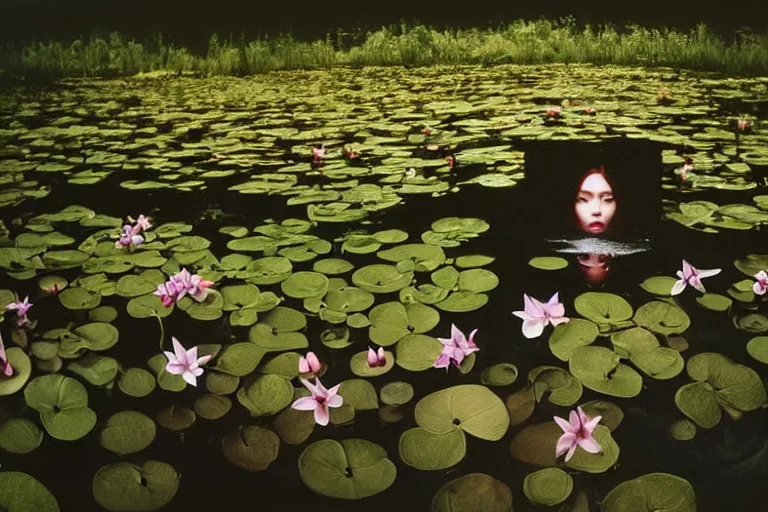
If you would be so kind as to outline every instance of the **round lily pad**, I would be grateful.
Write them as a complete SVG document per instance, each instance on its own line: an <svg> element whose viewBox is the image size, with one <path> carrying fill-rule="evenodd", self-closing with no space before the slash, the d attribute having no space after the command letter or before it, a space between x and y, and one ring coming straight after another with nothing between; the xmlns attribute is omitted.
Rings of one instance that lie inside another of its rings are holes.
<svg viewBox="0 0 768 512"><path fill-rule="evenodd" d="M205 379L205 384L206 388L210 393L220 395L226 395L234 393L240 385L240 377L213 371L211 372L207 372Z"/></svg>
<svg viewBox="0 0 768 512"><path fill-rule="evenodd" d="M588 417L593 418L597 416L601 416L600 424L607 427L614 432L624 419L624 412L619 406L611 402L602 400L595 400L581 404L581 406L584 412Z"/></svg>
<svg viewBox="0 0 768 512"><path fill-rule="evenodd" d="M245 308L253 308L259 304L260 293L258 288L255 285L249 284L238 285L222 287L221 292L224 302L222 307L223 311L233 311Z"/></svg>
<svg viewBox="0 0 768 512"><path fill-rule="evenodd" d="M574 301L574 307L579 314L588 319L598 324L611 324L627 320L632 316L633 310L630 304L623 298L614 294L602 292L587 292L578 296Z"/></svg>
<svg viewBox="0 0 768 512"><path fill-rule="evenodd" d="M29 453L38 447L42 442L44 435L40 428L34 423L27 419L21 418L11 418L0 424L0 449L17 454L24 454Z"/></svg>
<svg viewBox="0 0 768 512"><path fill-rule="evenodd" d="M174 303L167 307L163 305L160 298L152 294L132 298L127 302L126 309L129 315L135 318L149 318L155 316L162 318L166 317L172 313L175 308Z"/></svg>
<svg viewBox="0 0 768 512"><path fill-rule="evenodd" d="M312 297L322 297L328 289L329 283L328 277L320 273L303 271L293 273L281 283L281 290L288 296L293 298L302 299Z"/></svg>
<svg viewBox="0 0 768 512"><path fill-rule="evenodd" d="M676 278L667 276L654 276L649 278L648 278L640 284L642 288L652 294L660 296L670 296L672 288L676 281Z"/></svg>
<svg viewBox="0 0 768 512"><path fill-rule="evenodd" d="M410 334L401 338L396 347L396 362L398 366L410 371L423 371L433 367L442 350L443 345L436 339L429 336L418 334Z"/></svg>
<svg viewBox="0 0 768 512"><path fill-rule="evenodd" d="M0 509L10 512L59 512L60 510L57 500L45 486L33 477L25 473L13 471L2 471L0 475Z"/></svg>
<svg viewBox="0 0 768 512"><path fill-rule="evenodd" d="M292 445L304 443L313 432L316 424L312 411L302 411L291 408L287 408L280 412L275 418L273 425L276 432L282 441ZM295 399L300 396L294 396ZM333 412L338 409L332 409Z"/></svg>
<svg viewBox="0 0 768 512"><path fill-rule="evenodd" d="M738 328L745 331L755 333L760 333L768 331L768 317L758 313L751 313L737 319L737 324Z"/></svg>
<svg viewBox="0 0 768 512"><path fill-rule="evenodd" d="M570 373L575 377L586 387L595 391L612 396L630 398L638 395L642 388L642 377L631 367L621 364L619 356L614 352L606 348L597 346L587 346L577 348L572 351L569 366Z"/></svg>
<svg viewBox="0 0 768 512"><path fill-rule="evenodd" d="M352 282L358 287L366 291L373 293L389 293L397 291L408 286L413 278L413 272L401 272L393 265L373 264L360 268L352 274Z"/></svg>
<svg viewBox="0 0 768 512"><path fill-rule="evenodd" d="M158 510L170 502L177 493L179 484L179 476L171 465L163 462L149 460L140 466L124 462L110 464L99 469L94 476L92 490L94 498L99 505L112 512L141 512Z"/></svg>
<svg viewBox="0 0 768 512"><path fill-rule="evenodd" d="M372 410L378 408L378 402L376 390L369 381L362 379L350 379L342 382L339 388L338 394L344 398L344 404L352 407L356 410Z"/></svg>
<svg viewBox="0 0 768 512"><path fill-rule="evenodd" d="M40 278L38 282L38 285L41 290L47 293L53 293L60 292L65 289L68 285L68 280L60 276L54 275L48 275Z"/></svg>
<svg viewBox="0 0 768 512"><path fill-rule="evenodd" d="M399 454L402 460L408 465L423 471L447 469L456 465L463 459L466 453L466 436L460 428L448 432L437 434L423 428L413 428L405 431L401 436L399 443Z"/></svg>
<svg viewBox="0 0 768 512"><path fill-rule="evenodd" d="M681 419L674 422L670 427L670 434L674 439L684 441L691 440L695 437L697 430L696 424L687 419Z"/></svg>
<svg viewBox="0 0 768 512"><path fill-rule="evenodd" d="M768 364L768 336L758 336L753 338L747 343L746 348L749 355L761 363Z"/></svg>
<svg viewBox="0 0 768 512"><path fill-rule="evenodd" d="M97 420L95 412L87 407L88 401L88 395L84 386L76 379L56 374L38 376L28 384L24 391L25 400L28 406L38 411L42 422L48 434L57 439L64 441L72 441L83 437L91 431L95 425Z"/></svg>
<svg viewBox="0 0 768 512"><path fill-rule="evenodd" d="M196 420L196 415L194 411L185 407L179 406L171 406L159 412L156 417L158 424L169 430L176 431L184 430L190 427Z"/></svg>
<svg viewBox="0 0 768 512"><path fill-rule="evenodd" d="M492 256L480 255L466 255L457 257L454 263L458 268L471 268L482 267L488 265L493 262L496 258Z"/></svg>
<svg viewBox="0 0 768 512"><path fill-rule="evenodd" d="M105 426L100 435L100 443L106 449L120 455L124 455L141 451L148 447L156 436L156 427L154 421L140 412L132 411L123 411L114 414L107 420Z"/></svg>
<svg viewBox="0 0 768 512"><path fill-rule="evenodd" d="M473 311L481 308L487 304L489 300L488 294L480 293L476 293L469 291L454 291L445 299L434 304L439 309L449 312L456 313Z"/></svg>
<svg viewBox="0 0 768 512"><path fill-rule="evenodd" d="M568 262L566 259L559 257L535 257L528 261L528 265L536 269L552 271L559 270L568 267Z"/></svg>
<svg viewBox="0 0 768 512"><path fill-rule="evenodd" d="M353 264L346 260L337 258L329 258L325 259L319 260L313 264L313 271L327 275L338 275L346 273L350 271L354 268Z"/></svg>
<svg viewBox="0 0 768 512"><path fill-rule="evenodd" d="M109 306L101 306L96 308L89 311L88 317L91 322L99 322L108 323L113 321L117 318L118 314L117 310L113 307Z"/></svg>
<svg viewBox="0 0 768 512"><path fill-rule="evenodd" d="M252 373L261 361L266 351L254 343L246 342L242 342L226 345L216 359L216 365L211 367L227 374L240 377Z"/></svg>
<svg viewBox="0 0 768 512"><path fill-rule="evenodd" d="M680 308L667 302L657 301L652 301L640 307L634 315L633 320L638 326L644 327L651 331L666 335L677 334L684 332L690 325L690 319L686 313Z"/></svg>
<svg viewBox="0 0 768 512"><path fill-rule="evenodd" d="M213 420L221 418L228 413L232 406L232 401L226 397L214 395L203 395L197 399L194 405L194 410L197 415L205 419Z"/></svg>
<svg viewBox="0 0 768 512"><path fill-rule="evenodd" d="M415 409L415 418L418 425L434 433L443 433L450 432L458 428L475 437L491 441L499 440L504 436L509 426L509 416L505 406L501 399L486 387L478 385L459 385L430 394L419 401Z"/></svg>
<svg viewBox="0 0 768 512"><path fill-rule="evenodd" d="M694 489L688 481L675 475L663 473L651 473L623 482L612 489L605 497L601 504L601 512L624 512L628 511L649 512L663 510L678 512L696 512L696 497Z"/></svg>
<svg viewBox="0 0 768 512"><path fill-rule="evenodd" d="M420 244L403 244L384 250L377 252L377 256L382 259L390 262L397 263L406 260L411 260L415 263L414 270L418 272L430 272L434 270L444 262L446 258L445 254L442 248L436 245Z"/></svg>
<svg viewBox="0 0 768 512"><path fill-rule="evenodd" d="M69 287L61 292L59 295L59 299L62 305L68 309L73 310L88 310L97 307L101 302L101 295L98 291L90 290L80 287Z"/></svg>
<svg viewBox="0 0 768 512"><path fill-rule="evenodd" d="M358 439L345 439L340 441L325 439L309 445L299 457L299 468L302 481L314 492L330 497L346 499L360 499L377 494L387 489L394 483L397 473L396 467L387 457L386 451L378 445L366 440Z"/></svg>
<svg viewBox="0 0 768 512"><path fill-rule="evenodd" d="M523 490L526 497L533 503L537 505L552 506L559 504L566 500L570 495L573 489L573 480L571 476L559 468L545 468L529 474L525 477L523 484Z"/></svg>
<svg viewBox="0 0 768 512"><path fill-rule="evenodd" d="M418 303L404 305L398 302L388 302L374 307L368 315L371 325L369 329L369 337L376 344L386 347L395 344L405 336L411 334L419 334L427 332L433 328L439 323L440 315L433 307Z"/></svg>
<svg viewBox="0 0 768 512"><path fill-rule="evenodd" d="M120 375L117 384L121 391L127 395L134 397L143 397L148 395L154 390L156 383L154 376L146 370L139 368L129 368Z"/></svg>
<svg viewBox="0 0 768 512"><path fill-rule="evenodd" d="M732 304L732 300L729 298L719 294L711 293L706 293L700 296L697 296L696 300L704 308L714 311L727 311Z"/></svg>
<svg viewBox="0 0 768 512"><path fill-rule="evenodd" d="M549 339L549 347L553 354L559 359L566 362L570 359L571 354L576 348L592 344L599 334L599 329L597 325L591 321L578 318L571 318L569 322L557 325L552 332Z"/></svg>
<svg viewBox="0 0 768 512"><path fill-rule="evenodd" d="M20 347L11 347L6 349L6 354L7 360L10 364L13 370L12 375L8 377L4 376L0 376L0 396L12 395L24 387L30 377L32 368L31 361L27 354Z"/></svg>
<svg viewBox="0 0 768 512"><path fill-rule="evenodd" d="M385 384L380 391L380 398L382 402L387 405L396 406L403 405L409 402L414 397L414 390L412 385L406 382L398 381Z"/></svg>
<svg viewBox="0 0 768 512"><path fill-rule="evenodd" d="M385 364L382 366L370 366L367 359L368 351L366 351L355 353L350 360L350 370L356 375L362 377L373 377L385 374L393 368L395 363L395 358L392 352L385 351Z"/></svg>
<svg viewBox="0 0 768 512"><path fill-rule="evenodd" d="M286 407L292 402L293 396L293 387L288 379L277 375L266 374L258 376L247 385L245 385L238 390L237 395L238 401L255 416L266 416L274 414Z"/></svg>
<svg viewBox="0 0 768 512"><path fill-rule="evenodd" d="M261 471L267 469L272 462L278 458L280 440L276 434L268 429L257 426L251 425L249 426L241 426L234 432L227 434L222 440L222 451L229 462L242 469L249 471Z"/></svg>
<svg viewBox="0 0 768 512"><path fill-rule="evenodd" d="M516 380L518 376L518 370L516 366L510 363L499 363L483 370L481 374L481 383L490 386L507 386L513 384Z"/></svg>
<svg viewBox="0 0 768 512"><path fill-rule="evenodd" d="M479 473L472 473L453 480L442 486L437 492L433 499L431 507L431 512L512 512L513 508L512 492L505 483L485 474Z"/></svg>
<svg viewBox="0 0 768 512"><path fill-rule="evenodd" d="M257 285L267 285L279 283L289 277L293 269L293 265L289 259L281 256L267 256L262 258L256 259L250 262L243 274L248 282Z"/></svg>

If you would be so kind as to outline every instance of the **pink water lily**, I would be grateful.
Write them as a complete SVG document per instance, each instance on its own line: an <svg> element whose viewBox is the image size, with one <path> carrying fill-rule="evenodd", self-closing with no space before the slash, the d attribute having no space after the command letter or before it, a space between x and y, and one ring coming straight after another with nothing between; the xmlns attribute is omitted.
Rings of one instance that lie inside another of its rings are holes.
<svg viewBox="0 0 768 512"><path fill-rule="evenodd" d="M196 346L186 351L176 338L172 336L172 341L174 349L174 353L165 350L164 353L169 360L165 368L168 373L175 375L181 375L186 382L193 386L197 385L196 379L203 374L203 369L199 366L208 362L213 356L209 355L198 357L198 347Z"/></svg>
<svg viewBox="0 0 768 512"><path fill-rule="evenodd" d="M577 411L571 411L569 417L569 421L559 417L555 416L554 420L563 431L563 433L558 440L556 446L556 459L565 453L565 462L568 462L573 456L578 446L581 446L586 452L594 454L602 451L601 447L592 435L597 425L601 421L601 416L597 416L591 419L586 415L581 407L577 407Z"/></svg>
<svg viewBox="0 0 768 512"><path fill-rule="evenodd" d="M326 155L326 149L324 145L324 144L319 148L313 148L312 151L314 161L317 163L321 162Z"/></svg>
<svg viewBox="0 0 768 512"><path fill-rule="evenodd" d="M699 270L689 264L686 260L682 260L682 271L677 271L677 275L680 279L675 282L671 291L671 295L675 296L681 293L685 289L687 285L690 285L702 293L707 293L700 279L713 276L720 273L722 269Z"/></svg>
<svg viewBox="0 0 768 512"><path fill-rule="evenodd" d="M755 294L760 295L765 295L768 290L768 274L765 270L761 270L753 277L757 280L753 285L753 290Z"/></svg>
<svg viewBox="0 0 768 512"><path fill-rule="evenodd" d="M367 360L369 367L381 367L386 366L387 361L386 360L384 349L381 347L376 351L369 347L367 355Z"/></svg>
<svg viewBox="0 0 768 512"><path fill-rule="evenodd" d="M0 334L0 373L6 377L9 377L13 375L13 369L7 357L3 341Z"/></svg>
<svg viewBox="0 0 768 512"><path fill-rule="evenodd" d="M293 409L305 411L314 411L314 416L316 423L322 426L326 426L329 422L330 417L329 408L337 408L342 406L344 402L342 397L338 395L340 384L328 389L323 386L319 378L315 378L315 385L304 379L300 379L303 385L311 392L311 396L297 399L291 406Z"/></svg>
<svg viewBox="0 0 768 512"><path fill-rule="evenodd" d="M472 353L480 350L474 342L474 337L478 329L474 329L467 338L464 333L453 324L451 326L451 339L436 338L444 345L441 353L433 365L436 368L444 368L448 369L452 362L457 369L465 358Z"/></svg>
<svg viewBox="0 0 768 512"><path fill-rule="evenodd" d="M151 222L151 218L144 215L140 214L134 225L133 230L135 234L141 231L145 231L151 228L152 226Z"/></svg>
<svg viewBox="0 0 768 512"><path fill-rule="evenodd" d="M742 131L743 131L747 130L750 126L750 122L748 119L742 118L737 120L737 128Z"/></svg>
<svg viewBox="0 0 768 512"><path fill-rule="evenodd" d="M559 302L559 291L551 297L547 303L542 303L524 293L524 311L513 311L512 313L523 320L522 331L525 337L530 339L535 338L541 335L545 327L550 323L553 327L567 322L571 319L565 317L565 309L563 304Z"/></svg>
<svg viewBox="0 0 768 512"><path fill-rule="evenodd" d="M188 294L198 302L202 302L207 298L208 289L215 283L204 279L200 276L196 274L191 274L187 269L183 269L173 276L165 283L158 286L154 294L160 298L164 306L168 307L173 301L177 302Z"/></svg>
<svg viewBox="0 0 768 512"><path fill-rule="evenodd" d="M122 233L119 238L115 243L115 247L119 249L121 248L128 247L132 249L144 243L145 238L133 230L135 228L128 224L123 226Z"/></svg>
<svg viewBox="0 0 768 512"><path fill-rule="evenodd" d="M315 374L319 372L321 368L321 364L319 360L316 355L312 352L308 352L304 358L304 356L300 357L298 365L299 365L299 374Z"/></svg>
<svg viewBox="0 0 768 512"><path fill-rule="evenodd" d="M19 300L18 294L15 294L15 302L12 302L6 305L6 310L15 310L17 313L17 328L30 323L30 321L27 315L28 310L34 305L28 302L28 296L22 301Z"/></svg>

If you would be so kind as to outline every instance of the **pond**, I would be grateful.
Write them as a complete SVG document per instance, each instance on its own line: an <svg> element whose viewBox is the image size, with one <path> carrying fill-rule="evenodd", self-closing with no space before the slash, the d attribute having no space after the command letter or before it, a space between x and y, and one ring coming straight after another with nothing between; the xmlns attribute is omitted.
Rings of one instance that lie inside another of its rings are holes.
<svg viewBox="0 0 768 512"><path fill-rule="evenodd" d="M112 80L65 80L52 87L0 91L0 197L3 245L0 249L0 305L6 310L0 327L10 374L0 375L0 510L337 510L530 511L720 510L760 510L768 461L765 388L768 377L768 309L760 271L768 270L767 132L768 78L741 79L666 70L554 65L282 72L244 79L173 76ZM546 194L531 193L526 154L545 140L567 167L574 144L603 144L612 140L646 140L658 145L659 175L650 176L660 193L641 237L554 237ZM198 347L199 369L182 376L173 337L187 350ZM553 417L567 418L578 406L597 427L571 415L578 432L568 437ZM559 438L567 449L581 441L572 454L555 456ZM321 381L343 400L309 388Z"/></svg>

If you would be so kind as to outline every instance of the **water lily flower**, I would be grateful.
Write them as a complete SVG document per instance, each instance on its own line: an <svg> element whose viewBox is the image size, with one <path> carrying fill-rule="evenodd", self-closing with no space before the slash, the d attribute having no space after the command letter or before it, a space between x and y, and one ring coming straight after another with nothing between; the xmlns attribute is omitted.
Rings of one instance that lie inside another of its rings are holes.
<svg viewBox="0 0 768 512"><path fill-rule="evenodd" d="M169 360L165 368L168 373L175 375L181 375L186 382L193 386L197 385L196 378L203 374L203 369L199 366L207 363L212 357L211 355L198 357L198 347L196 346L186 351L176 338L172 336L172 341L174 349L174 353L165 350L164 353Z"/></svg>
<svg viewBox="0 0 768 512"><path fill-rule="evenodd" d="M452 169L455 167L456 163L455 157L451 156L453 155L449 155L445 157L445 159L447 162L450 169Z"/></svg>
<svg viewBox="0 0 768 512"><path fill-rule="evenodd" d="M436 338L443 344L443 350L433 365L436 368L449 368L450 363L453 363L455 367L459 368L464 359L472 353L479 351L479 347L474 343L473 339L478 329L473 330L468 337L452 323L451 330L451 339Z"/></svg>
<svg viewBox="0 0 768 512"><path fill-rule="evenodd" d="M351 148L347 148L346 145L343 149L345 157L350 160L357 158L358 158L359 155Z"/></svg>
<svg viewBox="0 0 768 512"><path fill-rule="evenodd" d="M761 270L754 276L756 281L753 285L753 290L755 294L760 295L765 295L768 291L768 274L765 270Z"/></svg>
<svg viewBox="0 0 768 512"><path fill-rule="evenodd" d="M307 411L313 410L316 423L322 426L326 426L329 422L329 408L337 408L343 405L343 397L338 395L340 384L328 389L323 386L319 378L315 378L315 385L304 379L299 379L302 383L313 395L297 399L291 406L293 409Z"/></svg>
<svg viewBox="0 0 768 512"><path fill-rule="evenodd" d="M13 375L13 369L7 357L3 341L0 334L0 373L5 376L9 377Z"/></svg>
<svg viewBox="0 0 768 512"><path fill-rule="evenodd" d="M374 351L370 346L367 355L367 360L369 367L382 367L386 365L386 360L385 353L383 347L379 347L378 351Z"/></svg>
<svg viewBox="0 0 768 512"><path fill-rule="evenodd" d="M546 117L555 118L556 118L560 117L561 113L561 107L550 107L546 109L545 113Z"/></svg>
<svg viewBox="0 0 768 512"><path fill-rule="evenodd" d="M163 306L168 307L174 302L174 297L176 296L177 292L175 285L172 281L166 281L168 282L158 285L156 291L152 293L161 299Z"/></svg>
<svg viewBox="0 0 768 512"><path fill-rule="evenodd" d="M308 352L304 358L304 356L300 357L299 362L299 374L315 374L319 372L321 368L321 364L314 352Z"/></svg>
<svg viewBox="0 0 768 512"><path fill-rule="evenodd" d="M592 436L594 430L601 419L601 416L597 416L591 419L587 417L580 405L576 411L571 411L569 417L570 422L555 415L554 420L563 431L563 433L558 440L556 446L556 458L565 454L565 462L569 462L579 445L587 452L592 454L601 452L602 448Z"/></svg>
<svg viewBox="0 0 768 512"><path fill-rule="evenodd" d="M567 323L570 319L564 316L565 312L564 305L559 302L559 292L553 295L546 304L544 304L524 293L524 311L513 311L512 313L523 320L522 331L525 337L530 339L540 336L547 325L551 324L553 327L563 323Z"/></svg>
<svg viewBox="0 0 768 512"><path fill-rule="evenodd" d="M132 234L139 234L142 230L146 231L152 227L151 218L147 217L142 214L140 214L138 218L135 222L135 224L132 229Z"/></svg>
<svg viewBox="0 0 768 512"><path fill-rule="evenodd" d="M426 136L430 136L432 133L432 129L426 127L422 129L422 134Z"/></svg>
<svg viewBox="0 0 768 512"><path fill-rule="evenodd" d="M188 294L198 302L202 302L207 298L208 289L215 283L204 279L200 276L196 274L192 274L185 268L173 276L165 283L158 286L154 294L162 299L163 305L167 307L173 302L177 302Z"/></svg>
<svg viewBox="0 0 768 512"><path fill-rule="evenodd" d="M677 275L680 279L675 282L671 291L671 295L675 296L681 293L687 285L690 285L702 293L707 293L701 281L702 278L710 277L720 273L722 269L699 270L689 264L686 260L682 260L682 271L677 271Z"/></svg>
<svg viewBox="0 0 768 512"><path fill-rule="evenodd" d="M128 224L123 226L122 233L117 241L116 240L115 247L119 249L125 247L129 247L132 249L140 245L144 242L144 237L134 231L134 227Z"/></svg>
<svg viewBox="0 0 768 512"><path fill-rule="evenodd" d="M750 121L747 119L742 118L737 120L737 128L742 131L743 131L747 130L750 126Z"/></svg>
<svg viewBox="0 0 768 512"><path fill-rule="evenodd" d="M317 163L322 161L326 154L326 149L324 145L324 144L319 148L313 148L312 151L314 161Z"/></svg>
<svg viewBox="0 0 768 512"><path fill-rule="evenodd" d="M596 109L590 106L584 108L584 113L588 115L595 115L597 111L596 110Z"/></svg>
<svg viewBox="0 0 768 512"><path fill-rule="evenodd" d="M17 321L17 328L22 326L31 323L27 315L28 310L34 305L28 302L28 296L22 301L19 300L18 294L15 294L15 302L12 302L6 305L6 310L16 310L18 318Z"/></svg>

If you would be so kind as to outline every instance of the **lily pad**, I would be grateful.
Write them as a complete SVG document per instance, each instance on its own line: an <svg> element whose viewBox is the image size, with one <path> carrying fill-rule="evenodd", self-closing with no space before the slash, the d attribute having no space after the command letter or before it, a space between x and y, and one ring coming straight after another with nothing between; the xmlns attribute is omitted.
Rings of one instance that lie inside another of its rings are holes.
<svg viewBox="0 0 768 512"><path fill-rule="evenodd" d="M381 447L369 441L360 439L345 439L340 441L325 439L309 445L299 457L299 469L302 480L310 489L319 494L335 498L348 499L360 499L377 494L387 489L394 483L397 473L396 467L387 457L386 451Z"/></svg>
<svg viewBox="0 0 768 512"><path fill-rule="evenodd" d="M170 502L177 493L179 484L179 476L171 465L163 462L149 460L141 466L123 462L110 464L99 469L94 476L92 490L94 498L99 505L112 512L141 512L158 510Z"/></svg>
<svg viewBox="0 0 768 512"><path fill-rule="evenodd" d="M88 403L88 395L84 386L76 379L56 374L40 376L31 381L24 391L25 400L28 406L38 411L42 422L48 434L56 439L64 441L73 441L87 435L95 426L97 418L95 412L87 407Z"/></svg>
<svg viewBox="0 0 768 512"><path fill-rule="evenodd" d="M566 259L559 257L535 257L528 261L528 265L534 268L542 270L553 271L564 269L568 266L568 262Z"/></svg>
<svg viewBox="0 0 768 512"><path fill-rule="evenodd" d="M690 319L686 313L680 308L667 302L657 301L652 301L640 307L634 315L633 320L638 326L644 327L651 331L666 335L677 334L683 333L690 325Z"/></svg>
<svg viewBox="0 0 768 512"><path fill-rule="evenodd" d="M405 431L401 436L399 443L399 453L402 460L408 465L422 471L430 471L447 469L456 465L463 459L466 453L466 436L460 428L448 432L437 434L423 428L413 428Z"/></svg>
<svg viewBox="0 0 768 512"><path fill-rule="evenodd" d="M409 285L413 278L413 271L401 272L393 265L373 264L360 268L352 274L352 282L358 287L366 291L373 293L391 293L402 289Z"/></svg>
<svg viewBox="0 0 768 512"><path fill-rule="evenodd" d="M343 397L345 405L353 407L356 411L365 410L373 410L378 408L378 402L376 390L371 383L363 379L350 379L342 382L339 388L338 395Z"/></svg>
<svg viewBox="0 0 768 512"><path fill-rule="evenodd" d="M571 476L558 468L546 468L534 472L527 475L523 483L523 489L524 493L529 500L536 505L553 506L561 503L569 497L573 489L573 480Z"/></svg>
<svg viewBox="0 0 768 512"><path fill-rule="evenodd" d="M675 440L686 441L691 440L696 436L697 428L695 424L686 418L675 421L670 427L670 434Z"/></svg>
<svg viewBox="0 0 768 512"><path fill-rule="evenodd" d="M296 272L291 275L281 283L281 290L288 296L293 298L302 299L313 297L322 297L328 289L329 281L325 275L315 272L303 272Z"/></svg>
<svg viewBox="0 0 768 512"><path fill-rule="evenodd" d="M758 336L753 338L747 343L746 348L749 355L761 363L768 364L768 336Z"/></svg>
<svg viewBox="0 0 768 512"><path fill-rule="evenodd" d="M180 431L189 428L196 420L196 414L192 410L185 407L177 406L171 406L159 412L156 417L158 424L164 428L173 431Z"/></svg>
<svg viewBox="0 0 768 512"><path fill-rule="evenodd" d="M0 425L0 449L16 454L24 454L29 453L41 445L44 436L42 431L36 424L25 418L9 418ZM2 500L0 497L0 504Z"/></svg>
<svg viewBox="0 0 768 512"><path fill-rule="evenodd" d="M595 391L612 396L630 398L638 395L642 388L642 377L631 367L621 364L619 356L607 348L596 346L585 346L573 350L569 363L570 373L575 377L586 387Z"/></svg>
<svg viewBox="0 0 768 512"><path fill-rule="evenodd" d="M374 377L382 375L390 371L394 366L395 362L395 358L392 352L385 351L385 364L382 366L370 366L367 360L368 351L367 350L353 355L350 360L350 370L356 375L362 377Z"/></svg>
<svg viewBox="0 0 768 512"><path fill-rule="evenodd" d="M652 294L660 296L670 296L672 288L677 278L666 276L654 276L649 278L648 278L640 284L642 288Z"/></svg>
<svg viewBox="0 0 768 512"><path fill-rule="evenodd" d="M398 302L389 302L378 305L371 310L368 316L371 324L369 328L369 337L374 343L385 347L393 345L409 334L421 334L429 331L439 323L440 315L436 310L426 305L418 303L404 305Z"/></svg>
<svg viewBox="0 0 768 512"><path fill-rule="evenodd" d="M18 347L10 347L6 349L7 360L13 369L13 373L10 377L0 376L0 396L5 396L13 394L20 390L27 382L31 374L32 367L30 359L24 351Z"/></svg>
<svg viewBox="0 0 768 512"><path fill-rule="evenodd" d="M623 298L614 294L602 292L587 292L578 296L574 301L574 307L579 314L597 324L615 324L619 322L625 321L632 317L633 310L630 304Z"/></svg>
<svg viewBox="0 0 768 512"><path fill-rule="evenodd" d="M143 397L148 395L154 390L156 383L154 376L149 372L141 368L129 368L121 374L117 382L118 386L122 392L129 396L136 397Z"/></svg>
<svg viewBox="0 0 768 512"><path fill-rule="evenodd" d="M249 471L262 471L268 468L270 464L278 458L280 440L276 434L270 430L259 426L249 425L251 426L240 426L236 431L226 435L222 440L222 451L229 462L242 469Z"/></svg>
<svg viewBox="0 0 768 512"><path fill-rule="evenodd" d="M599 334L598 326L594 323L587 320L576 318L571 318L569 322L557 325L552 332L549 339L549 347L552 353L559 359L567 363L574 349L584 346L587 346L593 343Z"/></svg>
<svg viewBox="0 0 768 512"><path fill-rule="evenodd" d="M409 334L401 339L396 346L396 362L398 366L410 371L423 371L433 367L442 350L443 345L436 339L429 336L417 334Z"/></svg>
<svg viewBox="0 0 768 512"><path fill-rule="evenodd" d="M212 420L218 419L226 415L232 407L232 401L226 397L214 395L203 395L197 399L194 405L194 412L199 416L205 419Z"/></svg>
<svg viewBox="0 0 768 512"><path fill-rule="evenodd" d="M399 406L407 403L414 397L414 390L412 385L406 382L398 381L391 382L383 386L380 391L380 398L382 403L392 406Z"/></svg>
<svg viewBox="0 0 768 512"><path fill-rule="evenodd" d="M711 293L706 293L697 297L696 300L704 308L714 311L727 311L732 304L732 300L729 298L719 294Z"/></svg>
<svg viewBox="0 0 768 512"><path fill-rule="evenodd" d="M471 435L485 440L494 441L501 439L505 434L509 426L509 418L506 408L500 398L484 386L476 385L459 385L430 394L420 400L415 409L415 418L418 425L434 433L445 433L450 432L458 428Z"/></svg>
<svg viewBox="0 0 768 512"><path fill-rule="evenodd" d="M453 480L442 486L437 492L433 499L431 507L431 512L512 512L513 508L512 492L505 483L485 474L479 473L472 473Z"/></svg>
<svg viewBox="0 0 768 512"><path fill-rule="evenodd" d="M612 489L605 497L601 504L601 512L649 512L662 510L672 512L693 512L697 511L695 491L688 481L675 475L663 473L651 473L623 482Z"/></svg>
<svg viewBox="0 0 768 512"><path fill-rule="evenodd" d="M510 363L499 363L483 370L481 374L481 383L488 386L507 386L512 384L517 380L518 374L518 370L516 366Z"/></svg>
<svg viewBox="0 0 768 512"><path fill-rule="evenodd" d="M114 414L107 420L105 426L100 435L100 444L106 449L119 455L124 455L141 451L148 447L156 437L156 427L154 421L140 412L132 411L123 411Z"/></svg>
<svg viewBox="0 0 768 512"><path fill-rule="evenodd" d="M266 374L258 376L249 383L240 388L237 393L238 400L244 407L250 411L252 416L266 416L275 414L291 404L293 397L293 387L288 379L277 375Z"/></svg>
<svg viewBox="0 0 768 512"><path fill-rule="evenodd" d="M0 475L0 508L8 512L59 512L60 509L56 499L44 485L30 475L21 472L11 471L2 471Z"/></svg>

